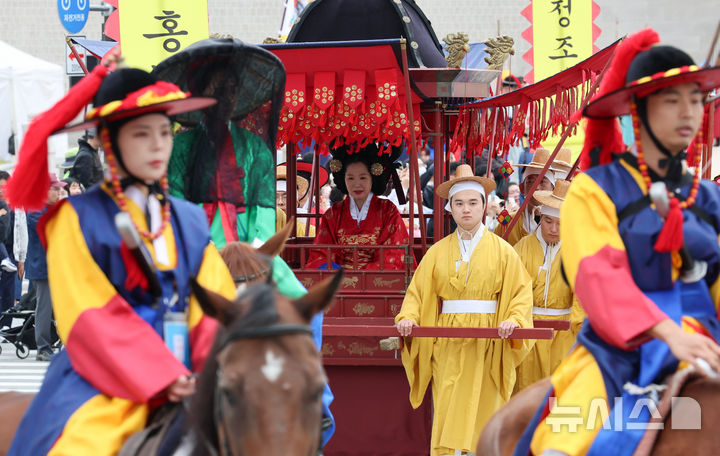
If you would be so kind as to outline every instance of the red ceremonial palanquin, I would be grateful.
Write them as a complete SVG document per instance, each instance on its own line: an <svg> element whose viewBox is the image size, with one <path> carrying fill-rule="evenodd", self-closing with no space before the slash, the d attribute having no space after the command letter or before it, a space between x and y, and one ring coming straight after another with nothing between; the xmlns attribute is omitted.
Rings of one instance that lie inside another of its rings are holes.
<svg viewBox="0 0 720 456"><path fill-rule="evenodd" d="M368 212L367 217L358 224L351 216L349 197L335 204L321 217L320 226L313 244L348 246L388 246L408 244L408 234L400 213L392 202L373 195ZM383 269L400 270L405 268L404 249L385 249L381 255L381 249L331 249L330 258L334 264L351 269ZM305 269L316 269L327 263L327 251L318 249L310 252ZM355 262L353 250L357 250Z"/></svg>

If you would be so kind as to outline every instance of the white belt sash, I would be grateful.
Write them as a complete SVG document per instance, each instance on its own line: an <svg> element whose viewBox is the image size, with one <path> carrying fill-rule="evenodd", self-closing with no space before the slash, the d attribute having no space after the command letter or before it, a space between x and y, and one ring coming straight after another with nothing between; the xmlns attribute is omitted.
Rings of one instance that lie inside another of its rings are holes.
<svg viewBox="0 0 720 456"><path fill-rule="evenodd" d="M442 313L480 313L491 314L496 312L497 304L497 300L444 300L442 306Z"/></svg>
<svg viewBox="0 0 720 456"><path fill-rule="evenodd" d="M533 315L555 316L559 316L568 315L572 312L570 308L562 309L549 308L533 306Z"/></svg>

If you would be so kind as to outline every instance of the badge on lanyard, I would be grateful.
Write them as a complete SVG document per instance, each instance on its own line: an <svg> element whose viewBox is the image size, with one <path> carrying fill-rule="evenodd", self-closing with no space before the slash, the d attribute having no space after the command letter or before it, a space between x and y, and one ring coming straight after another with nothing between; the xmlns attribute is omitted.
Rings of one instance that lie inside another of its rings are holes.
<svg viewBox="0 0 720 456"><path fill-rule="evenodd" d="M188 369L191 369L190 360L189 332L185 313L179 312L171 312L169 311L165 313L163 326L164 338L166 344L179 361L180 360Z"/></svg>

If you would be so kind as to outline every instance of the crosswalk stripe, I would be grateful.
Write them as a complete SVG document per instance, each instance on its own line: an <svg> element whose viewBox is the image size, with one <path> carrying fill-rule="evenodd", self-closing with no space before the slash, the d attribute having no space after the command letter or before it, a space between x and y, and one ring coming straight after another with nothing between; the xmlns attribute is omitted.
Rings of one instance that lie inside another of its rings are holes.
<svg viewBox="0 0 720 456"><path fill-rule="evenodd" d="M2 351L0 354L0 392L7 391L37 392L40 388L43 379L49 363L35 360L36 351L32 350L26 359L17 359L15 346L9 343L0 343L0 347Z"/></svg>

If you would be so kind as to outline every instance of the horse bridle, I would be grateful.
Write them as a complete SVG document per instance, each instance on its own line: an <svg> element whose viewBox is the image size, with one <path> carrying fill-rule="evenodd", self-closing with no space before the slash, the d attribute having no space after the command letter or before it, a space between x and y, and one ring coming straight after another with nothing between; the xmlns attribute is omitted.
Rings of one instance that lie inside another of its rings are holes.
<svg viewBox="0 0 720 456"><path fill-rule="evenodd" d="M241 276L233 276L233 280L237 286L238 285L244 283L252 282L257 279L266 277L271 270L268 268L264 268L259 271L255 273L248 274Z"/></svg>
<svg viewBox="0 0 720 456"><path fill-rule="evenodd" d="M237 329L224 335L217 350L217 355L230 343L236 341L246 339L253 339L273 337L286 335L305 334L312 336L313 334L312 328L306 324L272 324L258 327L237 328ZM214 407L215 411L214 415L215 427L219 435L220 456L232 455L225 433L222 423L222 404L220 394L220 390L217 386L218 381L222 372L219 366L216 373L216 386L214 396ZM205 443L209 450L212 456L218 456L217 452L210 442L206 439Z"/></svg>

